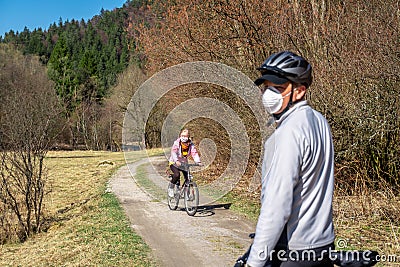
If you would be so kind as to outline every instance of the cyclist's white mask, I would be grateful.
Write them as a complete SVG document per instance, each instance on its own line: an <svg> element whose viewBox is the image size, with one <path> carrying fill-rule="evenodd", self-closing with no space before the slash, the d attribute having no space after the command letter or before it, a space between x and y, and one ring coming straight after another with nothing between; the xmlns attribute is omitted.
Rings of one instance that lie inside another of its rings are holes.
<svg viewBox="0 0 400 267"><path fill-rule="evenodd" d="M187 142L189 138L187 137L180 137L181 142L186 143Z"/></svg>
<svg viewBox="0 0 400 267"><path fill-rule="evenodd" d="M283 102L283 98L284 98L291 94L291 92L283 96L281 94L275 87L269 86L268 86L262 96L262 102L266 110L269 114L273 114L279 111L282 107Z"/></svg>

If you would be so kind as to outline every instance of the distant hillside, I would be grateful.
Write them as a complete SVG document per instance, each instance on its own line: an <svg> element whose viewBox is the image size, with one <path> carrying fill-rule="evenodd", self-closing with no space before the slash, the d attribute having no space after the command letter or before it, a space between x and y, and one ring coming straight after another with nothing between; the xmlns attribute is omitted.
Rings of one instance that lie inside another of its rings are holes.
<svg viewBox="0 0 400 267"><path fill-rule="evenodd" d="M101 102L108 93L111 86L115 84L117 75L127 68L129 62L138 62L138 58L135 52L135 43L134 36L127 37L127 29L134 27L134 24L144 22L146 18L147 1L127 1L123 7L109 11L101 10L100 14L87 21L83 20L79 21L75 20L54 22L47 30L39 28L32 31L26 28L21 32L9 31L0 41L2 43L12 44L26 55L39 55L41 63L47 65L49 78L55 82L57 93L62 99L70 114L81 101L94 101Z"/></svg>
<svg viewBox="0 0 400 267"><path fill-rule="evenodd" d="M119 93L117 101L113 91L118 78L131 64L131 68L138 72L138 78L141 74L140 66L144 58L137 53L137 29L139 25L151 26L150 18L150 8L146 0L135 0L126 2L122 7L109 11L103 10L97 15L87 21L83 20L59 21L54 23L47 29L38 28L31 31L26 28L21 32L11 31L5 34L4 38L0 38L0 42L21 52L26 56L35 55L46 68L37 71L47 71L48 78L53 81L54 88L63 107L64 111L62 115L65 122L64 129L57 137L57 148L72 149L80 148L97 150L102 149L118 150L120 146L121 118L124 112L118 101L129 103L130 93ZM28 88L20 88L22 92L31 90ZM6 94L9 89L5 89L2 93ZM8 66L10 70L14 66Z"/></svg>

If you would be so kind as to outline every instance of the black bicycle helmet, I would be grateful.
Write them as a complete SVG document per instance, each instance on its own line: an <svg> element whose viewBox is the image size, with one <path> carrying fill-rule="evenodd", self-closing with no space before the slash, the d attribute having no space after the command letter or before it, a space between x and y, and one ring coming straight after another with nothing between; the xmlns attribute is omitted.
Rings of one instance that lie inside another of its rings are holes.
<svg viewBox="0 0 400 267"><path fill-rule="evenodd" d="M276 84L282 84L289 81L307 86L306 88L310 86L312 82L312 68L308 61L302 57L295 54L295 53L288 51L284 51L282 52L274 53L264 61L262 65L256 69L260 71L262 76L254 82L257 86L262 84L266 79Z"/></svg>

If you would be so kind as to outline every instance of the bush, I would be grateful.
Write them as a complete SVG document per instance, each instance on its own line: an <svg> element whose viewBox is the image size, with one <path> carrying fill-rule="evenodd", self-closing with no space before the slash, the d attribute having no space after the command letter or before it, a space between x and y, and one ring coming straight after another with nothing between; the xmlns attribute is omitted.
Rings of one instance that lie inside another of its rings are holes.
<svg viewBox="0 0 400 267"><path fill-rule="evenodd" d="M43 161L48 150L51 146L54 136L59 132L60 124L60 109L52 84L48 81L45 70L40 64L36 58L25 57L18 53L8 46L0 46L0 53L0 78L0 132L1 136L0 169L0 243L19 240L23 241L33 233L41 232L44 221L43 202L47 188L47 178Z"/></svg>
<svg viewBox="0 0 400 267"><path fill-rule="evenodd" d="M362 2L358 1L337 1L333 0L321 1L310 0L304 1L245 1L231 0L228 6L224 1L190 1L177 0L154 5L154 27L140 27L139 47L147 60L146 68L152 74L167 67L183 62L204 60L224 63L240 70L253 78L258 76L256 69L271 53L281 50L291 50L305 57L312 63L314 71L314 81L308 92L308 97L312 105L326 116L331 124L336 152L336 175L340 192L349 193L357 193L366 189L389 189L398 190L400 181L399 106L400 62L398 43L400 37L398 5L396 1L375 0ZM227 103L236 97L227 93L221 100ZM215 139L218 149L224 148L224 144ZM244 119L251 125L252 116L248 116ZM165 103L175 101L170 98Z"/></svg>

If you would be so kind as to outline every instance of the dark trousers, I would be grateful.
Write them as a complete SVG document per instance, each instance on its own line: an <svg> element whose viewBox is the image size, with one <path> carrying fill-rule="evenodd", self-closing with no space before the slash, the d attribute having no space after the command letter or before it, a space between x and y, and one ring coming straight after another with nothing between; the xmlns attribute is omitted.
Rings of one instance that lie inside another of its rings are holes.
<svg viewBox="0 0 400 267"><path fill-rule="evenodd" d="M323 247L312 249L305 251L300 250L296 251L286 251L285 255L280 254L279 259L277 254L273 253L272 257L272 261L270 261L264 266L273 267L333 267L334 265L329 257L329 253L334 250L334 245L332 244ZM275 249L278 251L280 249Z"/></svg>
<svg viewBox="0 0 400 267"><path fill-rule="evenodd" d="M175 165L170 165L170 168L173 173L172 176L171 183L174 184L180 185L180 172L182 172L185 179L186 181L188 177L188 172L182 169L181 169Z"/></svg>

